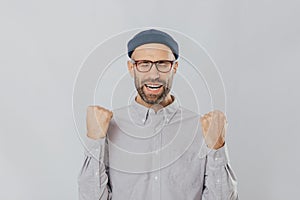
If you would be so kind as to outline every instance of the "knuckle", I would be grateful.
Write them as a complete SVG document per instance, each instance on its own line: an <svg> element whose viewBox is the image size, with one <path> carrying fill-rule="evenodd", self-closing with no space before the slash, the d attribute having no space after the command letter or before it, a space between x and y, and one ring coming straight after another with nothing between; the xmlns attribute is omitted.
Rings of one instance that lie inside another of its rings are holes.
<svg viewBox="0 0 300 200"><path fill-rule="evenodd" d="M94 106L91 105L87 107L87 109L88 111L93 110Z"/></svg>
<svg viewBox="0 0 300 200"><path fill-rule="evenodd" d="M101 110L102 110L104 109L100 106L96 106L96 109Z"/></svg>

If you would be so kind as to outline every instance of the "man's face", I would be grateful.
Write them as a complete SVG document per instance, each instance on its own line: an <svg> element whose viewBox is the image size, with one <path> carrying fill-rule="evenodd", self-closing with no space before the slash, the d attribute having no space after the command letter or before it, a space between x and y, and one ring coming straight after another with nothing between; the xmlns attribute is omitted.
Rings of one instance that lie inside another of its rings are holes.
<svg viewBox="0 0 300 200"><path fill-rule="evenodd" d="M152 67L149 72L141 72L136 69L136 65L132 64L129 60L128 64L128 68L131 74L134 78L136 88L141 99L146 103L152 105L161 103L169 93L171 89L173 78L174 73L175 73L178 66L177 62L173 64L171 70L165 73L157 70L157 69L154 63ZM170 48L165 45L161 44L153 43L149 43L151 44L146 44L142 45L135 49L133 53L131 58L136 61L141 60L157 61L162 60L168 60L172 61L176 59L175 58Z"/></svg>

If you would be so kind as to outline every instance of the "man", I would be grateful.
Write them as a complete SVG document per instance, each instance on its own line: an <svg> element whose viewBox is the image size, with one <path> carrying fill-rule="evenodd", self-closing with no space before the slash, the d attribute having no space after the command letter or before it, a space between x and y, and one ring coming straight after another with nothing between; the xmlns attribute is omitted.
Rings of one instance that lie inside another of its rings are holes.
<svg viewBox="0 0 300 200"><path fill-rule="evenodd" d="M236 178L229 164L227 149L225 142L226 119L223 113L217 110L208 113L201 117L198 114L181 107L176 98L170 94L173 78L178 68L179 51L177 42L167 33L153 29L149 29L136 34L128 43L128 55L130 59L127 64L129 72L133 78L137 92L137 96L128 106L111 111L99 106L89 106L87 110L87 141L88 149L85 153L85 159L79 177L79 195L81 200L134 200L196 200L238 199Z"/></svg>

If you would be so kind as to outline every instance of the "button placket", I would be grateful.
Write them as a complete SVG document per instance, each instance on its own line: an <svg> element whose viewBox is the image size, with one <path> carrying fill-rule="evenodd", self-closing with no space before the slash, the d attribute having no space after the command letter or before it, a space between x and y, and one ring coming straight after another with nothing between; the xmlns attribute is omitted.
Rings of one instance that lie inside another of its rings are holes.
<svg viewBox="0 0 300 200"><path fill-rule="evenodd" d="M153 199L155 199L160 200L161 186L160 168L161 163L160 159L161 139L161 132L157 133L153 139L153 163L153 169L154 171L152 173L152 195Z"/></svg>

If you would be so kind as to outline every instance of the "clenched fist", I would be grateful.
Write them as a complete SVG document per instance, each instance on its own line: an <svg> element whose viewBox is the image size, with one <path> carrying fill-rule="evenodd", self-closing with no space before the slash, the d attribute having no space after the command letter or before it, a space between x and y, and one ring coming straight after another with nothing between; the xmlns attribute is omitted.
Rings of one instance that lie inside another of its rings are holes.
<svg viewBox="0 0 300 200"><path fill-rule="evenodd" d="M104 138L106 135L109 125L111 119L113 115L114 114L110 111L106 109L99 106L88 106L87 111L87 116L86 120L87 126L87 135L88 137L96 140L97 139Z"/></svg>
<svg viewBox="0 0 300 200"><path fill-rule="evenodd" d="M227 126L227 121L225 116L224 113L218 110L214 110L202 116L200 119L202 126L202 130L205 140L206 143L209 148L217 149L223 146L225 142L225 134Z"/></svg>

